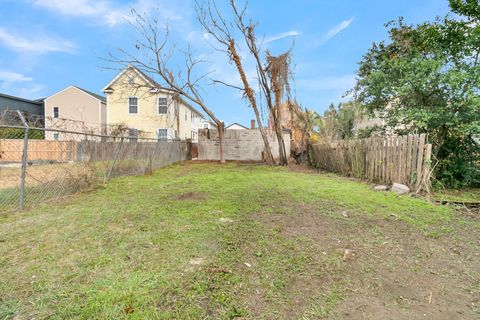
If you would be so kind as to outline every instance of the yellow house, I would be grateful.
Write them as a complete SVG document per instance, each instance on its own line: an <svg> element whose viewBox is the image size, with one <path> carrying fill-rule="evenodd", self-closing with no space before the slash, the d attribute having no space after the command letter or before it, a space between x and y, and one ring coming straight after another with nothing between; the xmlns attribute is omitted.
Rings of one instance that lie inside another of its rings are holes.
<svg viewBox="0 0 480 320"><path fill-rule="evenodd" d="M203 115L182 99L177 97L171 90L162 87L144 73L133 66L129 65L118 74L102 91L106 94L107 106L107 123L110 128L121 125L129 128L128 136L134 136L141 135L142 137L157 138L165 140L176 139L198 141L198 129L202 127Z"/></svg>

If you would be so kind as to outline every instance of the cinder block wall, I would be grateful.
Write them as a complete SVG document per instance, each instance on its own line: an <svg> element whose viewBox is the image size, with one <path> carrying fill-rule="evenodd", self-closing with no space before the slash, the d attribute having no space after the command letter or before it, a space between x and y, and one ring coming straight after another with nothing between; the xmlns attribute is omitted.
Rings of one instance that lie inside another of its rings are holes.
<svg viewBox="0 0 480 320"><path fill-rule="evenodd" d="M259 129L250 129L248 130L226 130L225 135L225 156L226 160L257 161L262 161L262 152L264 149L264 143ZM220 152L218 132L216 129L204 129L199 130L198 149L198 160L220 160ZM270 144L274 158L279 158L279 149L275 133L271 130L267 130ZM288 157L290 153L290 134L285 132L284 140Z"/></svg>

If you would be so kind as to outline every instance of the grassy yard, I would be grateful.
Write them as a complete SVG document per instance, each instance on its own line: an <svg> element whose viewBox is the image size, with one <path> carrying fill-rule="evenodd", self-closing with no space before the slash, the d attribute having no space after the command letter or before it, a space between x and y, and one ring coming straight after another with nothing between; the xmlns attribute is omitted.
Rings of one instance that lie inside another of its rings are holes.
<svg viewBox="0 0 480 320"><path fill-rule="evenodd" d="M159 170L151 176L117 178L103 188L76 196L57 204L44 205L23 213L0 214L0 319L310 319L480 319L480 225L478 217L464 215L442 206L436 206L419 199L372 191L369 186L336 176L249 164L228 164L184 163Z"/></svg>

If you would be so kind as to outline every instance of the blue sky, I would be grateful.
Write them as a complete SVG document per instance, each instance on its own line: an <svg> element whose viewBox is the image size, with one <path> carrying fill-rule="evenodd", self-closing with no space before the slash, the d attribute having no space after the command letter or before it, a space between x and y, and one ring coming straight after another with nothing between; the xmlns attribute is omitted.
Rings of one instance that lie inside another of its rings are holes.
<svg viewBox="0 0 480 320"><path fill-rule="evenodd" d="M201 29L196 21L193 0L12 0L0 0L0 92L28 98L39 98L47 96L72 84L97 93L115 76L115 71L107 69L113 66L101 59L120 48L132 49L136 36L127 21L131 7L156 14L160 22L168 24L171 29L171 38L180 48L189 44L195 54L207 57L202 69L212 71L212 77L238 84L238 76L223 55L214 51L204 40ZM332 102L339 103L344 93L353 86L357 64L373 42L386 38L385 22L403 15L407 22L417 23L444 15L448 12L448 0L408 0L396 1L374 0L324 0L268 1L250 0L248 16L259 22L258 34L264 37L265 45L275 54L287 50L295 39L293 54L295 81L295 95L302 106L321 112ZM247 125L254 114L236 90L205 83L205 99L217 115L227 123L238 122ZM253 64L246 58L245 63L248 74L253 76Z"/></svg>

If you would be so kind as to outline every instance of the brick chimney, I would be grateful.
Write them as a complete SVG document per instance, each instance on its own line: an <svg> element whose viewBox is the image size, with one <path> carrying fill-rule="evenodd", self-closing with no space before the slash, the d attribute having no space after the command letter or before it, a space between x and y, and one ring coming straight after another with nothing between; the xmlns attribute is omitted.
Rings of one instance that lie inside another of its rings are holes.
<svg viewBox="0 0 480 320"><path fill-rule="evenodd" d="M255 120L252 119L251 122L250 129L255 129Z"/></svg>

